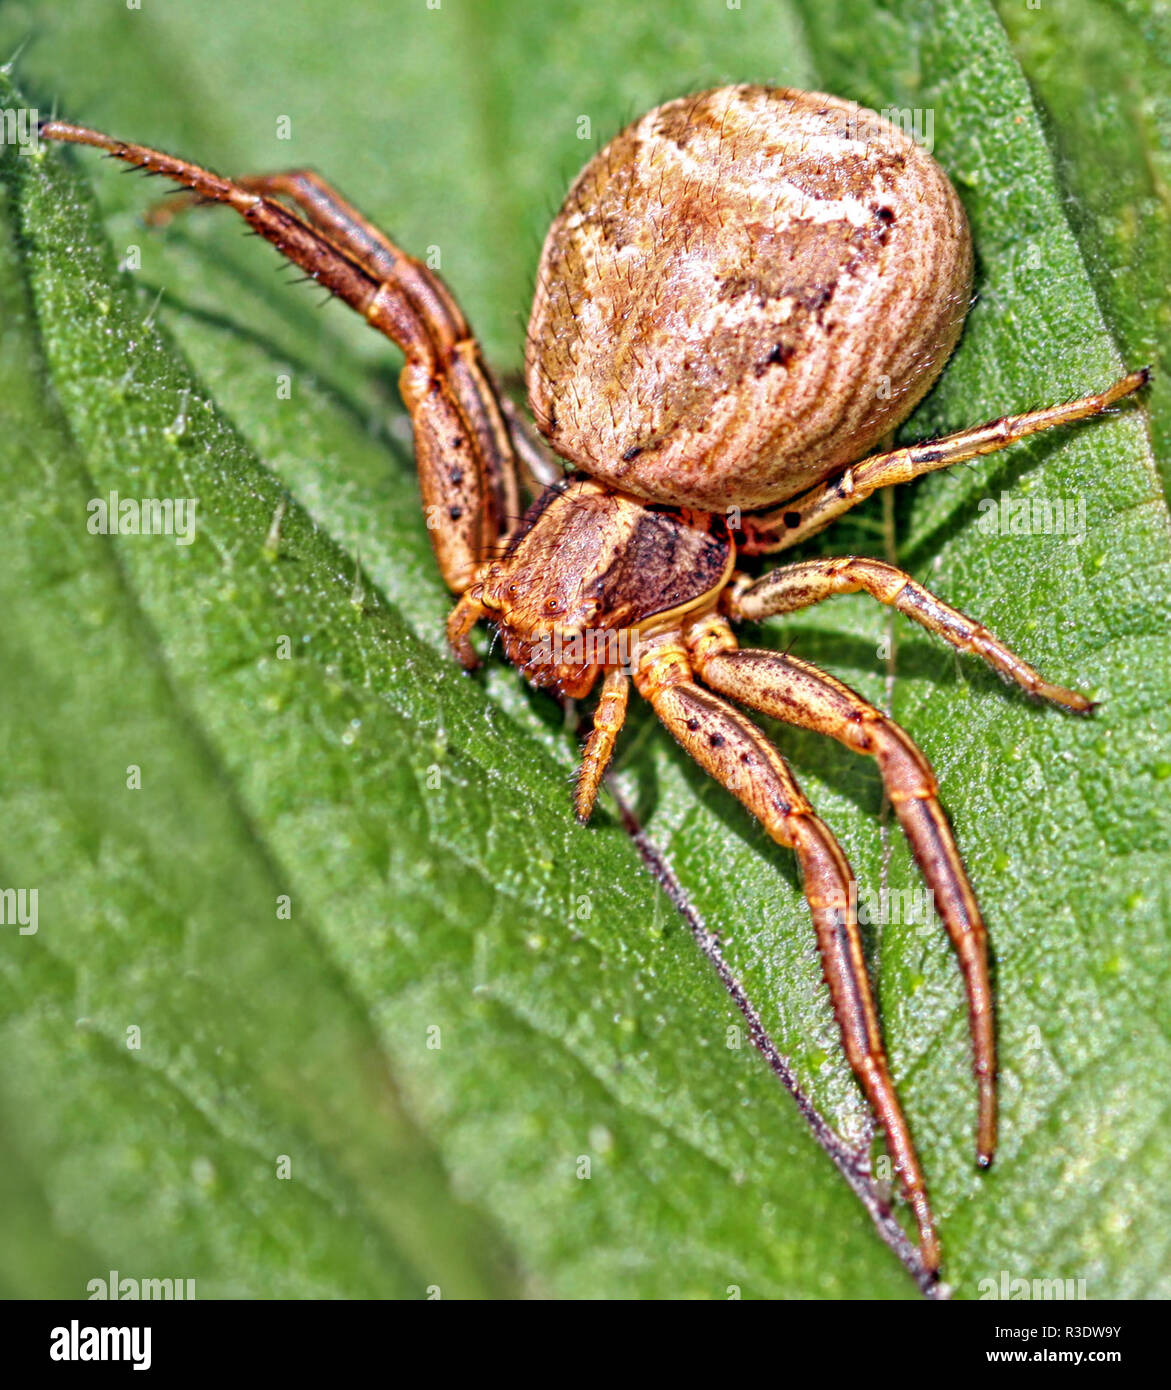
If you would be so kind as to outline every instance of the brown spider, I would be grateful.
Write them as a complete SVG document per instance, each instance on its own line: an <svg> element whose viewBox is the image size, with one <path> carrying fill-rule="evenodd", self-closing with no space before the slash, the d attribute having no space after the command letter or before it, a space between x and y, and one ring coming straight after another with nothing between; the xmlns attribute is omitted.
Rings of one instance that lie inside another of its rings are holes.
<svg viewBox="0 0 1171 1390"><path fill-rule="evenodd" d="M918 1159L887 1065L857 924L852 870L831 831L818 819L783 758L730 700L824 734L876 759L884 785L957 952L966 984L979 1102L976 1159L987 1168L996 1148L996 1050L984 924L923 755L900 727L838 680L795 656L739 648L729 622L795 611L838 593L864 590L1041 697L1080 713L1093 708L1086 696L1049 683L986 630L889 564L857 556L803 560L752 578L735 570L736 556L774 553L806 538L879 489L1004 447L1028 434L1100 413L1147 381L1136 371L1098 395L996 421L933 442L866 456L926 394L957 341L970 299L972 260L967 218L947 176L924 150L878 115L835 97L762 87L727 87L665 104L626 129L585 166L551 228L541 257L526 353L528 398L544 438L579 470L563 477L499 396L463 315L437 276L395 245L311 171L226 179L187 161L56 120L41 125L44 138L85 144L188 187L187 202L226 202L286 257L359 312L405 352L400 388L413 425L421 490L437 562L459 600L448 621L448 639L465 668L476 664L468 633L481 617L496 623L509 658L533 684L579 699L603 681L576 788L577 816L588 819L625 716L630 678L680 744L797 856L846 1055L880 1121L919 1229L923 1264L936 1272L941 1256ZM521 478L537 498L519 521Z"/></svg>

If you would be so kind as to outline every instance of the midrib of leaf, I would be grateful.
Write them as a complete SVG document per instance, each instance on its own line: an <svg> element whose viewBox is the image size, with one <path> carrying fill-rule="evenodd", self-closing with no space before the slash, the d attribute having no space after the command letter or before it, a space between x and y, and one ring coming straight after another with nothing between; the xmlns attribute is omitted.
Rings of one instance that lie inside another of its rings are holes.
<svg viewBox="0 0 1171 1390"><path fill-rule="evenodd" d="M103 284L99 287L100 276L89 252L78 247L76 229L71 235L62 224L59 211L42 223L37 198L28 198L22 209L32 251L29 266L38 297L42 319L55 325L47 348L57 389L65 399L67 411L76 427L83 429L100 472L112 466L111 451L117 447L119 456L115 462L119 472L110 476L135 477L145 460L140 450L126 447L126 438L134 439L134 430L125 419L119 432L111 429L103 409L112 376L105 375L119 360L119 349L107 357L103 352L97 355L105 360L95 373L92 366L87 369L87 379L80 379L77 370L79 363L74 354L78 344L95 341L85 336L93 327L86 328L86 320L92 319L92 307L79 303L71 290L66 297L69 302L63 302L58 296L70 277L61 271L74 268L64 266L54 255L54 245L71 245L85 263L82 281L89 281L90 293L102 298L111 287ZM188 477L187 488L201 495L201 476L206 471L201 462L201 438L204 434L204 403L195 383L186 384L181 374L176 380L163 359L151 363L150 356L155 340L154 335L145 336L138 352L147 361L135 379L135 391L122 403L124 412L132 419L140 410L151 419L151 438L162 438L166 423L177 414L184 389L191 392L186 401L186 409L190 419L189 434L183 444L172 446L178 456L177 469ZM650 887L637 869L631 877L627 849L620 837L611 835L609 852L595 844L594 860L586 870L575 869L571 887L591 892L597 901L607 901L612 908L615 889L624 897L636 899L635 921L642 917L650 897ZM416 661L426 669L435 663L429 650L422 648L416 650L401 630L394 630L393 639L409 649L409 654L396 671L389 671L383 662L373 669L360 659L355 666L354 655L339 647L339 653L347 658L339 664L341 669L336 677L329 677L330 663L325 661L327 694L330 699L357 703L360 694L370 698L367 687L373 683L380 687L378 703L386 703L385 689L389 686L395 691L394 680ZM209 662L230 682L247 669L247 662L231 654L234 646L248 647L257 629L241 616L231 618L231 625L239 630L230 633L226 651L222 645L211 647L198 635L194 652L183 650L183 643L168 639L163 642L168 665L174 672L174 678L188 688L197 668ZM473 804L485 804L491 783L514 784L527 780L523 775L526 761L531 762L531 753L514 753L509 742L499 743L495 730L486 738L477 726L481 712L477 707L477 717L458 729L463 754L484 758L484 766L491 768L490 778L486 779L478 772L479 793L473 796ZM246 519L242 518L242 535L261 542L277 498L276 490L259 475L249 482L248 469L233 464L232 497L242 499L242 509L251 515ZM434 739L444 719L451 725L453 714L465 714L475 700L471 694L457 694L453 702L458 708L453 711L449 704L452 689L462 693L466 688L461 681L452 687L443 680L425 677L421 683L423 690L409 700L415 717L423 709L427 732ZM145 595L149 607L161 614L165 611L167 595L162 591L175 580L168 577L168 564L159 566L140 553L128 552L126 556L133 574L136 590ZM243 582L247 568L247 553L241 550L239 540L227 542L226 538L219 543L220 559L216 562L221 568L220 579L228 592L219 597L243 601L247 593ZM790 1236L783 1236L784 1250L778 1247L776 1240L757 1244L759 1248L752 1251L747 1267L758 1264L757 1280L765 1270L808 1268L811 1262L795 1257L800 1247L792 1245ZM284 525L286 554L310 557L320 541L324 546L324 539L307 534L305 521L295 507L289 509ZM301 587L303 591L297 593L299 621L320 636L339 615L328 606L322 610L319 596ZM133 332L121 291L112 291L109 302L96 317L114 330L115 339L125 342L128 330ZM686 1119L691 1104L673 1104L670 1112L664 1112L656 1096L653 1107L657 1117L651 1124L652 1130L664 1122L682 1138L695 1121ZM210 431L216 447L217 465L211 472L221 475L231 451L230 438L222 428L213 424ZM260 791L259 786L250 786L250 767L229 758L229 767L234 777L241 778L246 802L254 806ZM326 555L324 569L331 581L348 586L352 577L339 555ZM714 1006L717 1017L724 1010L710 981L703 976L702 967L698 973L699 995L708 999L704 1009L710 1011ZM483 863L490 866L496 879L507 878L511 871L507 860L497 858L489 851ZM227 741L228 730L225 725L214 722L207 725L207 732L214 746L222 748ZM548 778L537 778L541 801L556 795L557 785ZM343 873L335 858L332 870L333 888L324 890L326 896L335 889L344 895ZM673 1206L688 1189L685 1183L674 1189L662 1189L664 1200ZM464 841L468 826L460 824L452 832L452 842L460 845L461 853L467 854L467 847ZM822 1288L829 1288L839 1276L838 1272L826 1270L816 1274ZM460 782L461 764L459 759L448 759L448 775ZM712 1267L727 1261L728 1254L739 1244L739 1240L724 1240L724 1252ZM139 486L165 493L166 489L153 478L139 478ZM708 1229L718 1233L723 1222L718 1213L709 1215ZM366 729L374 724L376 712L363 707L362 719ZM687 973L696 975L689 952L679 951ZM717 1068L720 1089L727 1093L726 1070L722 1063ZM689 990L685 987L667 996L676 999L695 994L694 981ZM248 691L242 687L240 705L227 710L229 723L237 707L244 710ZM417 752L421 748L427 757L425 741L422 737L409 740L412 750ZM502 822L512 826L518 822L518 807L514 807ZM294 835L290 839L290 850L304 849L305 839ZM383 1000L382 1013L393 1019L395 1009L386 1006L394 1002L392 997ZM635 1116L629 1115L631 1097L627 1095L623 1103L624 1118L636 1123ZM433 704L429 699L429 689L433 685L438 689L447 686ZM773 1088L766 1083L764 1090L770 1105L777 1104ZM613 948L612 932L621 922L607 924L607 945ZM703 1070L692 1064L687 1068L696 1084ZM664 966L657 953L650 974L663 970ZM613 1005L599 998L593 1005L609 1012ZM682 1059L683 1049L677 1045L667 1055L672 1058ZM525 901L538 901L531 883L525 894ZM223 518L211 519L211 531L222 530ZM550 862L540 867L547 879L552 873L554 865ZM539 997L539 989L521 990L523 997ZM279 679L270 695L279 702L281 694ZM417 1095L413 1098L419 1108L426 1110L426 1098ZM638 988L641 996L653 997L655 993L643 985ZM380 641L392 645L390 632L380 634ZM835 1182L830 1205L837 1205L839 1200ZM721 1168L736 1160L723 1156L719 1159ZM559 886L552 899L558 903L564 900ZM429 828L432 837L442 840L433 823ZM555 909L553 921L560 926L560 909ZM232 594L238 578L241 582L239 595ZM704 1148L711 1149L711 1137L702 1140ZM669 1212L663 1223L665 1230L671 1225ZM232 564L223 564L223 557L234 556ZM388 615L383 614L389 628L395 627ZM623 879L630 876L633 880L630 886L623 885ZM55 170L56 163L45 165L46 172ZM100 481L95 484L98 494L105 489ZM696 1099L702 1092L702 1086L695 1085ZM759 1084L754 1075L749 1084L754 1088ZM682 1111L681 1120L675 1120L674 1111ZM746 1174L748 1170L741 1159L740 1171ZM351 615L350 632L358 620ZM620 955L626 955L625 944L619 946ZM302 671L301 677L312 676L312 667L308 673ZM360 651L363 634L357 633ZM820 1185L824 1176L818 1173L816 1180ZM371 593L371 600L376 604L378 595ZM477 826L477 831L482 837L484 828ZM707 1124L701 1124L700 1133L707 1129ZM447 810L445 802L436 809ZM278 852L276 863L280 866L281 856ZM803 1287L809 1287L806 1273ZM80 317L83 322L73 323L75 317ZM405 701L409 698L403 693L399 698ZM651 1277L662 1277L656 1270ZM278 629L284 622L283 617L277 624ZM737 1198L739 1205L743 1206L743 1198ZM653 1151L656 1146L652 1141L649 1148ZM487 882L488 876L486 868L483 877ZM736 1263L743 1266L744 1262L737 1258ZM280 574L279 564L273 573ZM376 742L375 734L371 732L371 739ZM569 822L563 812L562 821ZM425 719L429 710L432 719ZM205 719L209 710L200 715ZM437 667L434 676L441 675ZM380 950L385 953L385 942ZM643 961L644 968L651 964ZM338 916L345 916L344 909ZM372 952L372 958L380 953Z"/></svg>

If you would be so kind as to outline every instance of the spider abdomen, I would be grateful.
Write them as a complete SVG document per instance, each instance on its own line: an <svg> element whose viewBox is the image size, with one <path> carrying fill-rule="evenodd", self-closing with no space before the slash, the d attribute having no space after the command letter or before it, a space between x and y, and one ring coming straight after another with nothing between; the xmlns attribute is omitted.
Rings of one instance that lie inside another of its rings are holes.
<svg viewBox="0 0 1171 1390"><path fill-rule="evenodd" d="M556 451L592 475L646 499L695 507L756 509L786 500L863 455L908 414L931 386L959 337L970 294L972 259L966 215L944 171L908 134L875 113L837 97L739 85L662 105L618 135L581 171L542 250L526 355L527 386L535 416Z"/></svg>

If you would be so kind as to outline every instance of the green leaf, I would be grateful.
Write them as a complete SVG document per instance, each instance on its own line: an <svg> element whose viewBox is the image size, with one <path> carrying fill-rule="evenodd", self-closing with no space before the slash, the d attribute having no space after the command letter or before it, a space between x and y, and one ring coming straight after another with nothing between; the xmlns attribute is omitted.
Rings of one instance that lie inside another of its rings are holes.
<svg viewBox="0 0 1171 1390"><path fill-rule="evenodd" d="M192 217L163 236L138 217L157 186L54 149L0 152L1 885L39 889L39 931L0 929L0 1143L20 1199L8 1205L0 1277L9 1294L77 1294L113 1267L130 1276L195 1278L199 1295L906 1296L914 1287L757 1053L726 1045L740 1016L607 806L588 830L568 813L574 744L559 711L498 661L466 680L442 650L448 600L432 564L394 383L398 355L339 307L282 285L271 253L222 215ZM940 1219L949 1279L961 1296L990 1276L1085 1278L1090 1296L1165 1294L1170 1192L1160 1082L1167 1066L1168 514L1140 412L1134 409L903 489L893 508L898 560L1057 679L1092 687L1105 703L1092 723L1032 705L867 600L842 599L760 634L823 663L910 727L937 771L996 945L1004 1149L986 1177L972 1170L974 1093L958 970L942 935L903 925L874 929L873 956L890 1054ZM596 144L657 100L731 79L820 86L877 106L932 111L937 153L969 207L979 257L979 298L952 366L904 433L910 439L1103 385L1168 323L1149 258L1128 278L1109 274L1099 218L1154 217L1096 165L1083 113L1039 108L992 7L982 4L37 7L34 40L19 62L28 99L233 172L309 163L320 169L408 248L430 248L503 371L517 367L535 254L568 179ZM800 1082L830 1124L862 1133L865 1108L841 1052L792 862L638 710L620 748L619 783L711 927ZM773 731L868 887L916 885L872 766L810 736ZM111 492L198 498L193 545L86 532L86 502ZM1082 542L975 528L988 495L1085 499ZM824 537L824 549L882 552L877 504ZM1013 41L1039 72L1055 46L1019 20ZM34 29L30 7L6 7L0 53ZM1157 47L1137 54L1136 89L1155 91ZM1116 150L1128 106L1097 133Z"/></svg>

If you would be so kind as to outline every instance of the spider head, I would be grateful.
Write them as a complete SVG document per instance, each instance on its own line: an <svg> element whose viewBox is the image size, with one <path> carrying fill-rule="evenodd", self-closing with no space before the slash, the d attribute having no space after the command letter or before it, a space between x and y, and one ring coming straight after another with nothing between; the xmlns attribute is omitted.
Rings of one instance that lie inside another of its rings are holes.
<svg viewBox="0 0 1171 1390"><path fill-rule="evenodd" d="M616 613L608 611L603 578L614 558L614 505L607 502L608 491L587 478L576 478L548 489L533 505L503 558L489 565L481 580L480 600L496 622L509 660L535 685L574 699L588 694L602 668L618 660Z"/></svg>
<svg viewBox="0 0 1171 1390"><path fill-rule="evenodd" d="M554 693L573 699L583 698L593 686L601 669L597 663L585 659L592 635L550 627L535 636L523 634L515 628L500 625L499 629L508 658L534 686L551 689Z"/></svg>
<svg viewBox="0 0 1171 1390"><path fill-rule="evenodd" d="M505 560L491 565L484 579L481 600L494 619L509 661L518 668L531 684L570 698L583 698L594 685L601 667L608 663L608 646L617 634L599 622L600 602L582 593L581 577L573 572Z"/></svg>

